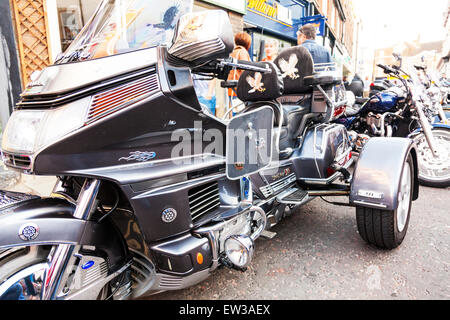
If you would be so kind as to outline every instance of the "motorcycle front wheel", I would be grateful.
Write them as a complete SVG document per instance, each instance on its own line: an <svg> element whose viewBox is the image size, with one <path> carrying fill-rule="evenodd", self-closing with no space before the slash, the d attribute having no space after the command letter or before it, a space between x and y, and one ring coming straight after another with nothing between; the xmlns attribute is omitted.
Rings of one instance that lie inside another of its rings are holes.
<svg viewBox="0 0 450 320"><path fill-rule="evenodd" d="M47 266L46 261L48 255L50 251L51 247L34 246L32 247L20 247L3 250L0 250L0 300L39 300L41 291L43 284L45 271Z"/></svg>
<svg viewBox="0 0 450 320"><path fill-rule="evenodd" d="M0 250L0 300L40 300L45 278L44 279L45 272L48 267L48 256L52 247L50 246L32 246L30 247L18 247L4 250ZM97 300L106 300L111 290L108 284L99 293Z"/></svg>
<svg viewBox="0 0 450 320"><path fill-rule="evenodd" d="M432 130L438 153L437 157L433 155L423 132L413 138L417 146L418 154L419 180L420 185L437 188L445 188L450 186L450 129L444 128L436 128Z"/></svg>

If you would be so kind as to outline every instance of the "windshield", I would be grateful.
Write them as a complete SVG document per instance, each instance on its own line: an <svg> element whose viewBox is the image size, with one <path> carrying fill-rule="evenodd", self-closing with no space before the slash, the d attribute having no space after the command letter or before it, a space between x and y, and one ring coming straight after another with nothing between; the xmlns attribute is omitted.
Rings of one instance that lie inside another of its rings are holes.
<svg viewBox="0 0 450 320"><path fill-rule="evenodd" d="M96 59L122 53L170 43L172 39L176 24L181 15L192 11L192 0L103 0L92 17L65 52L56 59L55 64L59 64L77 61Z"/></svg>

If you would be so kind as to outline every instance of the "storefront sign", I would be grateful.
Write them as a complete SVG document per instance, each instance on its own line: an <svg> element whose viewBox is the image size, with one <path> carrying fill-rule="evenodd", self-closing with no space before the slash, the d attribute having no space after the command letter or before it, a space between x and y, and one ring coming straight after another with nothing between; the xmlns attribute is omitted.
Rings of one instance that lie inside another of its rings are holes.
<svg viewBox="0 0 450 320"><path fill-rule="evenodd" d="M279 3L274 1L271 5L267 0L248 0L247 9L255 13L263 15L276 20L281 23L285 23L291 25L292 25L291 12L289 9L283 6Z"/></svg>
<svg viewBox="0 0 450 320"><path fill-rule="evenodd" d="M213 4L217 6L225 8L229 10L243 14L247 13L246 12L246 1L248 0L200 0L204 2Z"/></svg>
<svg viewBox="0 0 450 320"><path fill-rule="evenodd" d="M247 0L247 13L244 17L244 21L255 25L263 30L267 30L273 33L290 40L291 41L296 41L296 34L300 22L300 18L303 17L306 9L307 1L302 6L301 1L283 0L278 1L266 0ZM293 17L297 17L296 21Z"/></svg>
<svg viewBox="0 0 450 320"><path fill-rule="evenodd" d="M325 24L326 19L324 16L320 15L316 15L314 16L310 16L302 18L301 21L302 25L307 24L312 24L316 27L317 31L317 36L324 36L325 34Z"/></svg>
<svg viewBox="0 0 450 320"><path fill-rule="evenodd" d="M279 18L278 17L278 5L275 1L273 5L269 5L266 1L267 0L248 0L248 4L247 8L257 13L259 13L275 19Z"/></svg>

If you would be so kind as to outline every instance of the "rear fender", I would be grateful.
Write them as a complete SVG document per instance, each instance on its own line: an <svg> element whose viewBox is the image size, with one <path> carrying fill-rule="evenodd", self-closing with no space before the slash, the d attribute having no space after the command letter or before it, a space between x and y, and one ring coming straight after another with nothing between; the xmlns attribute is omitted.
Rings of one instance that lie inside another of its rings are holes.
<svg viewBox="0 0 450 320"><path fill-rule="evenodd" d="M73 217L75 206L67 201L55 198L35 198L15 204L10 204L6 207L0 208L0 249L22 246L51 245L67 244L74 245L84 245L95 246L97 250L103 251L108 256L109 262L111 267L122 264L127 255L127 247L122 236L116 227L106 219L100 224L93 221L87 221L78 219ZM23 236L23 229L28 226L32 226L33 233L27 238ZM6 193L0 190L0 196Z"/></svg>
<svg viewBox="0 0 450 320"><path fill-rule="evenodd" d="M413 201L418 199L419 193L417 154L414 142L410 139L404 138L371 138L363 148L356 166L351 185L350 202L352 205L385 210L393 211L398 208L398 195L404 164L410 154L413 160L413 179L414 183L413 192Z"/></svg>

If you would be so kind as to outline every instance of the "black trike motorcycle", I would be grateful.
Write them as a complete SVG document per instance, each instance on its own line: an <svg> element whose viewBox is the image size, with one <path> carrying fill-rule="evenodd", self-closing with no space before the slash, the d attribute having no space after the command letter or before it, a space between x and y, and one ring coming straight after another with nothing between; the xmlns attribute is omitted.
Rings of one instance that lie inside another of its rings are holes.
<svg viewBox="0 0 450 320"><path fill-rule="evenodd" d="M2 149L5 166L29 174L58 176L58 181L51 195L44 197L1 191L0 226L0 295L2 299L17 298L18 287L31 286L24 298L59 299L117 299L136 298L163 291L186 288L205 279L221 265L244 270L251 263L255 240L262 235L270 235L270 227L295 208L319 196L349 196L349 206L356 207L359 230L364 239L381 248L395 249L405 238L412 203L418 196L416 150L410 139L373 139L365 146L352 175L349 171L352 147L344 126L330 123L346 103L339 98L340 79L326 71L314 73L311 55L298 47L282 53L277 63L245 63L227 58L234 47L232 29L225 11L210 11L184 14L178 21L173 39L169 46L163 44L161 35L167 25L154 24L147 38L138 37L135 31L148 26L158 1L105 0L65 54L28 85L5 130ZM236 68L244 70L237 88L239 97L245 104L245 109L229 121L212 115L199 103L193 87L192 74L221 79L225 87L233 85L226 81L229 72ZM383 157L386 148L392 153L388 160Z"/></svg>

